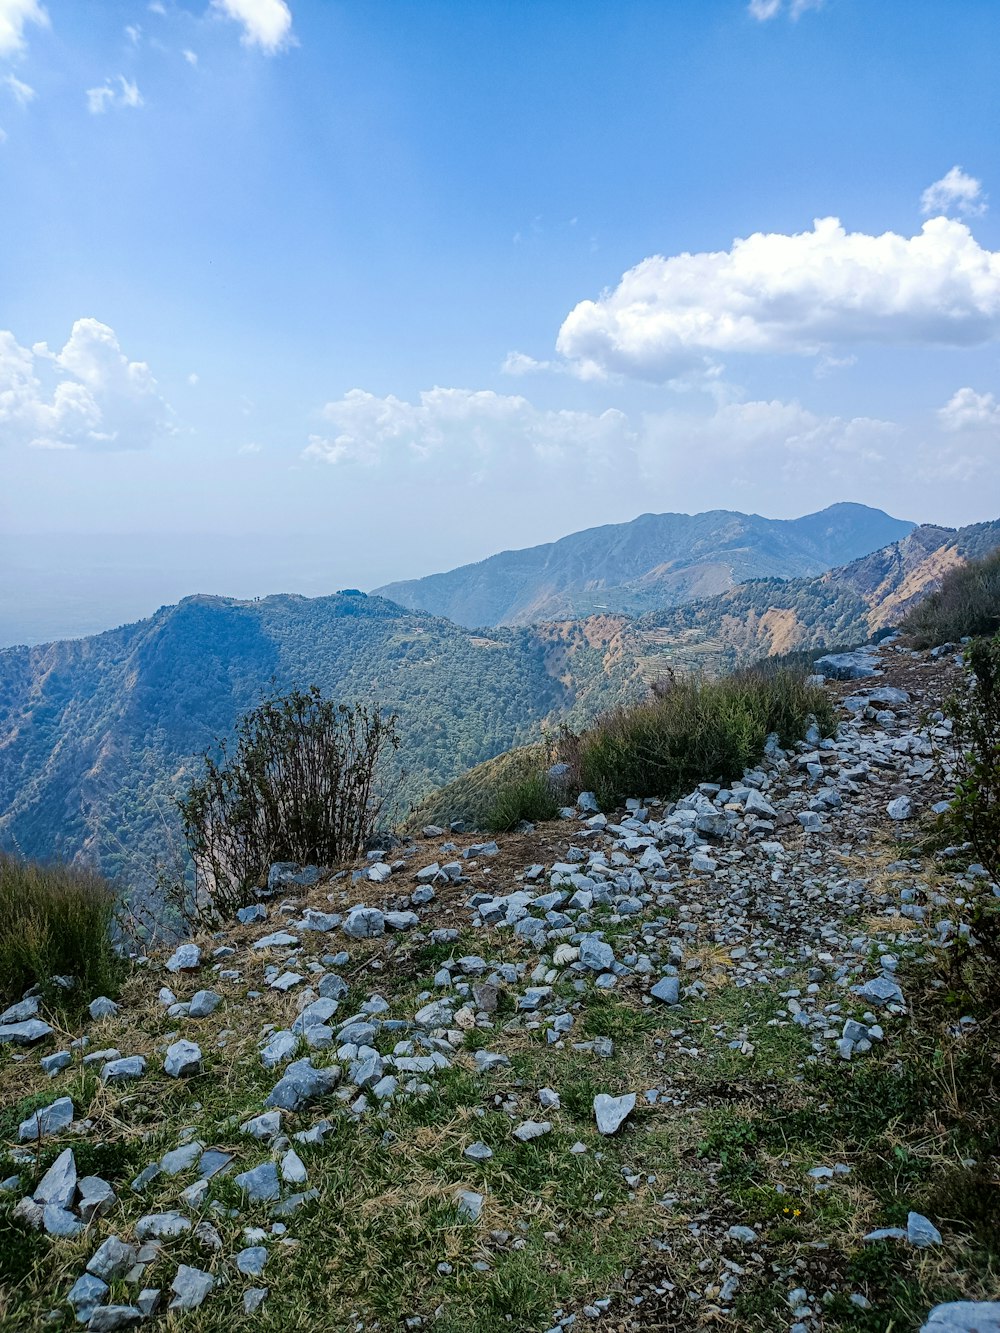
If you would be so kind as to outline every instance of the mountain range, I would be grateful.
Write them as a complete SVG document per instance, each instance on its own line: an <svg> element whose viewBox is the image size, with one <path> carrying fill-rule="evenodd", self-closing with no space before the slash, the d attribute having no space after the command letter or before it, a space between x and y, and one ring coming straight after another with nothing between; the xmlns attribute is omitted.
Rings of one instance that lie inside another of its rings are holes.
<svg viewBox="0 0 1000 1333"><path fill-rule="evenodd" d="M688 519L689 549L682 551L673 515L567 537L539 558L563 580L559 597L575 606L643 583L624 576L644 568L650 585L680 589L662 570L725 564L724 591L681 605L664 602L638 616L611 607L537 623L467 628L449 619L354 590L316 599L284 594L252 601L193 596L137 622L92 637L0 651L0 845L36 857L85 858L130 884L152 885L178 846L172 800L192 778L196 759L268 690L317 685L330 697L374 701L398 715L402 745L396 783L402 808L485 760L540 736L545 725L584 723L604 709L642 696L650 683L675 668L721 669L753 658L861 641L898 619L948 568L1000 545L1000 521L957 530L908 524L861 506L841 505L786 525L727 513ZM854 552L883 533L901 531L903 536L813 577L788 575L843 550ZM514 617L516 597L501 556L492 614ZM523 605L555 597L553 576L543 597L541 579L520 584ZM658 559L652 534L662 519L672 537ZM488 561L475 567L486 598ZM780 573L751 578L749 570L776 567ZM759 555L751 535L761 532Z"/></svg>
<svg viewBox="0 0 1000 1333"><path fill-rule="evenodd" d="M822 511L792 520L775 520L729 511L712 511L700 514L644 514L631 522L588 529L547 544L503 553L447 572L382 586L375 592L409 609L426 611L465 626L523 625L608 611L638 614L656 608L679 605L725 592L748 579L809 577L849 562L905 537L916 526L860 504L838 503Z"/></svg>

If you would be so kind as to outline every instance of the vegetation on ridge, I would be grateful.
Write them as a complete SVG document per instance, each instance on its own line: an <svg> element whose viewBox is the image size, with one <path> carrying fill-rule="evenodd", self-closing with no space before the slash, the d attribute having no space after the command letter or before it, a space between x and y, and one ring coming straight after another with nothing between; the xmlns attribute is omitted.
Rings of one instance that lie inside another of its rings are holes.
<svg viewBox="0 0 1000 1333"><path fill-rule="evenodd" d="M768 735L775 732L783 745L802 738L813 719L824 736L836 729L833 708L824 688L809 684L804 668L760 665L712 680L695 677L670 676L655 686L646 700L608 711L578 733L564 727L546 746L525 747L479 767L422 802L407 822L410 827L456 820L494 832L509 830L521 822L551 819L569 794L591 789L607 809L634 795L675 798L703 781L731 782L762 756ZM566 776L553 783L546 774L553 761L567 764Z"/></svg>
<svg viewBox="0 0 1000 1333"><path fill-rule="evenodd" d="M222 739L219 761L209 752L202 757L203 772L178 803L197 879L214 913L226 917L255 898L272 862L333 866L360 856L386 808L386 758L400 748L395 718L358 703L350 707L328 699L316 687L282 696L273 693L237 721L232 751Z"/></svg>
<svg viewBox="0 0 1000 1333"><path fill-rule="evenodd" d="M48 1007L76 1013L97 994L114 995L122 979L125 967L113 944L115 896L109 883L94 873L62 865L40 865L0 854L0 1008L20 999L28 989L38 986ZM60 976L73 984L63 985L53 980Z"/></svg>
<svg viewBox="0 0 1000 1333"><path fill-rule="evenodd" d="M939 587L909 611L900 624L904 640L915 648L929 648L948 642L955 642L967 636L982 636L994 634L1000 629L1000 548L979 560L971 560L948 571L944 576Z"/></svg>
<svg viewBox="0 0 1000 1333"><path fill-rule="evenodd" d="M603 715L593 726L563 745L579 788L594 791L603 805L610 807L631 795L677 797L704 780L728 784L761 758L768 735L775 732L784 746L802 738L814 718L825 736L835 729L832 705L823 688L809 684L804 673L756 666L719 679L670 678L656 687L648 701Z"/></svg>

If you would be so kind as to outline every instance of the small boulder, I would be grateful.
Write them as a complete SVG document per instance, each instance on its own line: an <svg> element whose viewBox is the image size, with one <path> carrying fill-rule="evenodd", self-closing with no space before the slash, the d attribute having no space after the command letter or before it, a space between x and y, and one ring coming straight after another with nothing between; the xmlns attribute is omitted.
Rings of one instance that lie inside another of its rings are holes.
<svg viewBox="0 0 1000 1333"><path fill-rule="evenodd" d="M594 1099L593 1105L598 1131L604 1135L612 1135L618 1130L635 1107L636 1095L631 1093L616 1098L606 1094L598 1094Z"/></svg>
<svg viewBox="0 0 1000 1333"><path fill-rule="evenodd" d="M164 1060L164 1071L173 1078L191 1077L201 1072L202 1052L197 1044L185 1039L181 1039L168 1046Z"/></svg>

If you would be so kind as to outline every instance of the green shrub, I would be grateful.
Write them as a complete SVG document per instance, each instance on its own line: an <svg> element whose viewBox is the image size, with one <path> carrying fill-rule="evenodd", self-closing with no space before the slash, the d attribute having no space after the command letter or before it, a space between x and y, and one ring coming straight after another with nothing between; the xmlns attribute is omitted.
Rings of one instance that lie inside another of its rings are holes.
<svg viewBox="0 0 1000 1333"><path fill-rule="evenodd" d="M925 648L970 637L994 635L1000 627L1000 548L982 559L971 561L950 571L943 577L940 587L907 613L899 625L905 641L915 648Z"/></svg>
<svg viewBox="0 0 1000 1333"><path fill-rule="evenodd" d="M179 803L186 842L194 860L199 891L213 914L230 915L247 902L272 862L281 861L327 866L358 857L377 826L385 804L385 791L380 785L380 763L386 751L399 749L394 719L359 703L351 707L324 698L317 687L265 699L237 722L234 752L220 742L221 760L203 755L203 776Z"/></svg>
<svg viewBox="0 0 1000 1333"><path fill-rule="evenodd" d="M715 681L674 677L656 688L648 702L607 713L582 735L565 739L563 749L580 789L594 790L602 804L610 806L628 796L676 797L703 781L731 782L762 756L767 736L774 731L786 746L802 738L813 715L825 735L835 730L832 704L823 688L809 685L803 672L752 667Z"/></svg>
<svg viewBox="0 0 1000 1333"><path fill-rule="evenodd" d="M555 819L562 804L545 771L541 770L524 775L499 788L493 805L486 818L486 828L493 833L511 831L522 821L536 822Z"/></svg>
<svg viewBox="0 0 1000 1333"><path fill-rule="evenodd" d="M948 712L953 724L953 738L956 752L958 784L952 806L955 818L995 883L1000 883L1000 634L992 639L979 639L970 644L965 656L968 674L964 688L948 702Z"/></svg>
<svg viewBox="0 0 1000 1333"><path fill-rule="evenodd" d="M121 982L125 967L113 944L115 897L108 882L95 873L62 865L42 865L0 855L0 995L7 1004L20 998L32 985L39 985L47 1002L58 1008L76 1009L98 994L114 995ZM71 990L52 985L52 976L70 976L76 981Z"/></svg>

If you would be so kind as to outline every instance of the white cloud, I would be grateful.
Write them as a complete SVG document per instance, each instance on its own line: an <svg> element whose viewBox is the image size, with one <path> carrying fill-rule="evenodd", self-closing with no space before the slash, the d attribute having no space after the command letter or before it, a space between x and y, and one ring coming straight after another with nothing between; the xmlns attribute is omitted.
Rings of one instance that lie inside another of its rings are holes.
<svg viewBox="0 0 1000 1333"><path fill-rule="evenodd" d="M118 89L109 78L104 85L87 90L86 94L87 106L91 114L98 115L113 107L124 108L138 108L144 104L136 83L119 74L117 78Z"/></svg>
<svg viewBox="0 0 1000 1333"><path fill-rule="evenodd" d="M40 448L118 450L144 448L171 431L169 406L163 400L147 364L127 360L112 329L93 318L77 319L62 351L53 352L42 342L29 349L19 345L10 331L0 331L0 439Z"/></svg>
<svg viewBox="0 0 1000 1333"><path fill-rule="evenodd" d="M26 107L37 95L33 88L20 80L12 74L8 74L2 81L10 91L20 106Z"/></svg>
<svg viewBox="0 0 1000 1333"><path fill-rule="evenodd" d="M518 376L551 370L558 367L553 367L553 362L546 360L538 360L527 354L517 351L512 351L507 354L500 368L502 373L512 376Z"/></svg>
<svg viewBox="0 0 1000 1333"><path fill-rule="evenodd" d="M5 130L0 126L0 145L7 141L7 135Z"/></svg>
<svg viewBox="0 0 1000 1333"><path fill-rule="evenodd" d="M753 18L761 22L767 21L776 17L784 11L783 0L749 0L748 11ZM796 21L805 11L822 8L824 0L790 0L787 11L790 18Z"/></svg>
<svg viewBox="0 0 1000 1333"><path fill-rule="evenodd" d="M946 405L938 410L938 418L943 429L949 432L1000 428L1000 404L992 393L977 394L971 387L962 387L956 391Z"/></svg>
<svg viewBox="0 0 1000 1333"><path fill-rule="evenodd" d="M142 30L139 25L127 25L124 30L127 37L133 45L138 46L140 42Z"/></svg>
<svg viewBox="0 0 1000 1333"><path fill-rule="evenodd" d="M643 432L647 464L650 450L664 447L667 441L675 442L677 466L703 467L706 460L734 471L747 466L760 476L772 478L822 466L824 473L836 473L841 465L882 464L886 451L900 437L900 429L894 422L862 417L820 416L796 401L766 400L720 403L709 416L694 416L675 411L647 417Z"/></svg>
<svg viewBox="0 0 1000 1333"><path fill-rule="evenodd" d="M248 442L239 447L238 454L244 456L250 456L259 455L262 451L262 447L259 443L253 442Z"/></svg>
<svg viewBox="0 0 1000 1333"><path fill-rule="evenodd" d="M987 203L983 194L981 181L964 172L960 166L955 165L943 177L925 189L921 197L921 210L924 215L956 212L966 216L980 216L987 211Z"/></svg>
<svg viewBox="0 0 1000 1333"><path fill-rule="evenodd" d="M241 39L244 45L260 47L266 54L274 54L292 41L291 29L292 14L285 0L212 0L212 7L229 18L242 24L244 31Z"/></svg>
<svg viewBox="0 0 1000 1333"><path fill-rule="evenodd" d="M557 351L591 376L621 373L655 381L667 381L695 369L719 353L791 353L815 356L834 346L854 343L975 345L1000 336L1000 253L981 248L964 223L938 216L926 222L917 236L849 234L835 217L816 220L812 231L792 235L759 233L735 241L729 251L649 257L624 274L616 288L577 305L566 318L558 334Z"/></svg>
<svg viewBox="0 0 1000 1333"><path fill-rule="evenodd" d="M576 411L538 409L523 397L482 391L436 387L420 394L417 402L408 402L391 395L380 398L357 388L325 406L322 413L331 430L311 437L303 456L332 464L358 463L370 466L407 460L423 463L439 458L453 468L494 464L514 467L525 458L547 461L613 461L632 448L634 436L625 414L611 408L599 414Z"/></svg>
<svg viewBox="0 0 1000 1333"><path fill-rule="evenodd" d="M48 15L38 0L0 0L0 56L9 56L25 50L24 28L30 23L44 27L49 27Z"/></svg>
<svg viewBox="0 0 1000 1333"><path fill-rule="evenodd" d="M189 49L184 49L182 52L183 57L188 64L192 66L197 66L198 62L198 55L193 51Z"/></svg>

